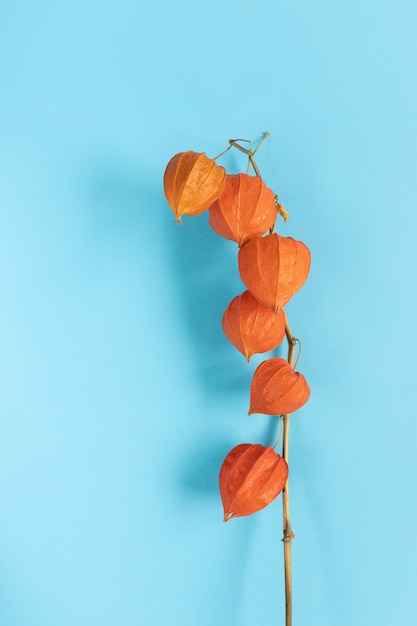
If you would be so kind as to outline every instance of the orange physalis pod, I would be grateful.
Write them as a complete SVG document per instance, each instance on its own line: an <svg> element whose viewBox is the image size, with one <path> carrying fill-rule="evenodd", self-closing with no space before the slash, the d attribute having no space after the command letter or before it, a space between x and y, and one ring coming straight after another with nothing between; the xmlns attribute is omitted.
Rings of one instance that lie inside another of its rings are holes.
<svg viewBox="0 0 417 626"><path fill-rule="evenodd" d="M255 237L246 242L239 251L238 260L241 279L252 294L263 304L276 312L288 302L291 298L303 285L307 278L310 266L310 252L305 244L290 237L283 237L275 233L260 237Z"/></svg>
<svg viewBox="0 0 417 626"><path fill-rule="evenodd" d="M266 352L277 348L284 338L285 332L285 317L283 309L275 313L271 309L261 304L248 290L234 298L228 306L224 314L222 322L223 331L231 343L249 360L253 354Z"/></svg>
<svg viewBox="0 0 417 626"><path fill-rule="evenodd" d="M267 187L260 177L242 174L226 175L226 182L222 193L209 209L210 216L209 221L211 227L220 235L228 239L236 241L241 247L249 238L264 234L275 222L277 215L277 207L273 191Z"/></svg>
<svg viewBox="0 0 417 626"><path fill-rule="evenodd" d="M310 389L303 375L294 371L290 364L284 359L280 358L272 358L261 363L255 371L251 385L250 394L250 408L248 414L259 413L271 415L283 415L291 413L299 409L308 401L310 394Z"/></svg>
<svg viewBox="0 0 417 626"><path fill-rule="evenodd" d="M204 211L218 198L224 187L226 174L225 169L217 164L214 160L207 157L205 153L198 153L191 151L177 153L169 162L164 173L164 192L169 205L180 223L182 214L191 215L198 215Z"/></svg>
<svg viewBox="0 0 417 626"><path fill-rule="evenodd" d="M220 471L219 480L220 491L224 510L224 521L228 521L233 517L245 516L250 515L264 508L273 501L285 486L288 476L288 466L285 460L270 447L265 447L259 444L240 444L231 450L225 458Z"/></svg>

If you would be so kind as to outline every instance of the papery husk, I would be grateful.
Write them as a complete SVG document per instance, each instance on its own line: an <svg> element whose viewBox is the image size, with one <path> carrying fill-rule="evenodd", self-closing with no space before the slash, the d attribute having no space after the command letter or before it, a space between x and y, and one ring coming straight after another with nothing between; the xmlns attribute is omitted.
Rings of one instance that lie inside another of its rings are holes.
<svg viewBox="0 0 417 626"><path fill-rule="evenodd" d="M240 276L245 285L258 301L276 312L286 304L303 285L307 278L310 266L310 252L305 244L290 237L283 237L274 233L261 237L255 237L246 242L239 251L238 259Z"/></svg>
<svg viewBox="0 0 417 626"><path fill-rule="evenodd" d="M308 400L310 396L310 390L306 380L302 374L294 371L290 364L284 359L280 358L271 358L261 363L255 371L252 381L250 391L250 406L248 414L258 413L272 415L283 415L293 413L302 407Z"/></svg>
<svg viewBox="0 0 417 626"><path fill-rule="evenodd" d="M226 174L225 169L204 153L198 153L191 150L174 155L167 165L164 175L164 191L168 203L179 221L182 215L197 215L205 211L220 195L225 184Z"/></svg>
<svg viewBox="0 0 417 626"><path fill-rule="evenodd" d="M228 521L233 517L245 516L250 515L266 507L276 498L285 485L288 477L288 466L284 459L270 447L266 447L259 444L246 444L238 445L229 452L222 465L219 476L219 483L224 512L224 521Z"/></svg>
<svg viewBox="0 0 417 626"><path fill-rule="evenodd" d="M279 346L285 335L285 316L282 309L276 313L259 302L249 291L245 291L230 302L223 316L222 325L224 333L228 339L249 361L252 355L256 353L262 353L273 350Z"/></svg>
<svg viewBox="0 0 417 626"><path fill-rule="evenodd" d="M250 238L263 234L274 225L278 212L273 191L267 187L260 177L241 173L239 174L226 175L226 181L222 193L209 209L209 222L211 227L220 235L228 239L235 241L241 246Z"/></svg>

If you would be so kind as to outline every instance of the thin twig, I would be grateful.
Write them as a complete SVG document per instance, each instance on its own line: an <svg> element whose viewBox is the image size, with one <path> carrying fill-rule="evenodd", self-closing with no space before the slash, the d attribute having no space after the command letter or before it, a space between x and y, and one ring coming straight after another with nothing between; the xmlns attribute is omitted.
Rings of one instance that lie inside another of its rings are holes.
<svg viewBox="0 0 417 626"><path fill-rule="evenodd" d="M230 144L229 146L215 157L214 158L213 160L216 160L222 156L231 149L232 145Z"/></svg>
<svg viewBox="0 0 417 626"><path fill-rule="evenodd" d="M300 358L302 347L301 342L298 338L294 338L295 341L298 345L298 352L297 357L294 364L293 365L293 369L295 370L297 366L298 362Z"/></svg>
<svg viewBox="0 0 417 626"><path fill-rule="evenodd" d="M271 133L269 131L265 131L267 132L264 132L263 136L259 143L257 145L255 149L253 150L253 154L257 153L256 152L265 140L269 137Z"/></svg>
<svg viewBox="0 0 417 626"><path fill-rule="evenodd" d="M250 149L252 148L247 149L239 145L238 141L245 141L251 144L251 140L237 139L229 139L229 144L234 147L248 155L249 160L257 176L261 178L260 172L257 166L254 158L254 154L265 140L270 134L267 130L263 135L262 139L258 143L254 150Z"/></svg>
<svg viewBox="0 0 417 626"><path fill-rule="evenodd" d="M245 141L249 143L251 143L251 141L250 140L238 139L229 139L229 142L231 145L232 146L245 153L245 154L249 154L250 152L250 148L249 150L239 145L238 141Z"/></svg>
<svg viewBox="0 0 417 626"><path fill-rule="evenodd" d="M249 156L249 160L255 172L256 176L261 177L260 172L257 166L254 158L252 153L251 153L247 156Z"/></svg>
<svg viewBox="0 0 417 626"><path fill-rule="evenodd" d="M283 420L282 416L280 416L279 431L278 438L276 442L272 448L273 448L274 451L275 449L278 445L281 439L282 434L282 430Z"/></svg>

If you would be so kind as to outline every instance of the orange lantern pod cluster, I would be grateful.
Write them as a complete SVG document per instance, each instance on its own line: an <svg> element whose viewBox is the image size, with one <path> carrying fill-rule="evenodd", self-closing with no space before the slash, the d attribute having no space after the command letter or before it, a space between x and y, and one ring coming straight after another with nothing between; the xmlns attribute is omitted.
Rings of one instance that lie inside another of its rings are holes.
<svg viewBox="0 0 417 626"><path fill-rule="evenodd" d="M224 168L202 153L187 151L176 154L167 165L164 176L164 190L168 203L180 223L182 215L198 215L208 209L210 226L221 236L239 244L238 263L240 276L247 290L232 300L226 309L221 322L226 338L249 360L254 354L264 353L277 348L287 332L286 317L283 308L305 283L310 269L310 251L303 242L273 233L278 212L287 220L288 214L277 204L277 197L263 182L253 161L253 152L239 148L248 154L258 176L227 174ZM225 521L235 517L250 515L262 509L275 499L286 484L288 473L288 464L272 447L246 443L238 445L227 454L220 471L219 483ZM271 358L262 362L254 373L250 389L250 405L248 414L287 415L301 408L309 399L310 389L303 375L294 371L292 364L282 358Z"/></svg>
<svg viewBox="0 0 417 626"><path fill-rule="evenodd" d="M228 453L222 465L219 476L220 492L224 510L224 521L229 521L232 517L247 516L264 508L273 501L284 487L288 476L288 466L285 460L270 447L265 447L260 444L239 444Z"/></svg>

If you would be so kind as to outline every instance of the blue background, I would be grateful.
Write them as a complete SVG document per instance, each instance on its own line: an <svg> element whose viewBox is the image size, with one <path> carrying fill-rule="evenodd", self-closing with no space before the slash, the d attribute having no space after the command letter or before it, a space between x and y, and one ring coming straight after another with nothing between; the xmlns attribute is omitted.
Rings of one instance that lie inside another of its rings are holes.
<svg viewBox="0 0 417 626"><path fill-rule="evenodd" d="M292 418L290 461L294 584L294 626L353 626L413 624L417 610L415 405L416 293L417 39L415 2L238 0L133 2L3 0L0 7L0 280L1 292L0 323L0 623L4 626L218 625L253 626L284 623L281 499L257 515L223 524L216 476L228 449L242 442L273 443L277 421L261 414L247 418L249 383L258 358L249 364L223 337L220 319L229 301L243 290L236 268L236 245L213 234L204 214L177 226L163 196L162 175L173 153L190 149L216 156L233 136L257 140L265 130L273 133L259 152L258 164L266 183L274 189L292 216L279 232L305 241L314 259L307 284L287 307L291 326L304 345L299 366L313 390L310 402ZM231 172L246 168L245 158L236 151L221 159Z"/></svg>

